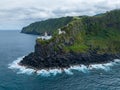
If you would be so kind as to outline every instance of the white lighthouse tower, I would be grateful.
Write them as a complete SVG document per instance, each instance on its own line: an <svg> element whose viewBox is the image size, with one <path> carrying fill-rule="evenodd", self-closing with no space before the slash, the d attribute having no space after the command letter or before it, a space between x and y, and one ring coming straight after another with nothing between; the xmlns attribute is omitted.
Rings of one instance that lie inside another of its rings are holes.
<svg viewBox="0 0 120 90"><path fill-rule="evenodd" d="M46 38L48 35L48 33L46 31L44 35Z"/></svg>
<svg viewBox="0 0 120 90"><path fill-rule="evenodd" d="M46 32L45 31L44 36L41 36L37 37L38 39L41 38L43 40L48 40L52 38L52 36L48 36L48 33Z"/></svg>

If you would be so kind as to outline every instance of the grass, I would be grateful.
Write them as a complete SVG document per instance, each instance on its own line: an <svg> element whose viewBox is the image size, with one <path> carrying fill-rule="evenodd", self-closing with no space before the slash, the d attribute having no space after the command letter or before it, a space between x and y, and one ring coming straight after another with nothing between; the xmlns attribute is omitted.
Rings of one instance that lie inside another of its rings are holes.
<svg viewBox="0 0 120 90"><path fill-rule="evenodd" d="M74 17L73 21L72 21L66 26L60 28L66 32L66 34L62 34L60 35L56 34L58 33L56 29L55 33L54 31L53 38L49 40L42 40L38 39L37 41L43 44L49 44L51 42L56 42L56 45L54 46L55 50L59 50L57 48L58 45L62 45L65 52L69 52L71 51L75 52L84 53L88 52L89 49L97 49L98 51L98 53L120 53L120 29L116 28L117 24L116 25L115 27L111 26L113 27L108 26L107 27L108 23L107 21L103 22L105 20L100 20L101 18L105 16L105 15L97 17L86 17L89 19L85 19L86 21L87 22L82 22L84 21L84 17L83 19L78 17ZM65 43L63 42L70 42L71 37L72 38L74 39L74 43L71 45L63 45ZM103 27L100 25L104 25ZM107 18L106 16L104 19ZM93 20L95 19L96 21ZM108 22L111 23L113 22Z"/></svg>
<svg viewBox="0 0 120 90"><path fill-rule="evenodd" d="M73 44L75 45L64 47L64 50L67 52L73 51L71 52L80 52L84 53L88 51L88 46L84 44Z"/></svg>

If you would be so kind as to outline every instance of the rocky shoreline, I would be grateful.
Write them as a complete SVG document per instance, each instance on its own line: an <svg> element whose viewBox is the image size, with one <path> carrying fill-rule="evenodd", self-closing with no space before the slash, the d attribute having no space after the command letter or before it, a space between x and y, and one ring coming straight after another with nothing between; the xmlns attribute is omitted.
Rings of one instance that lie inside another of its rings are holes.
<svg viewBox="0 0 120 90"><path fill-rule="evenodd" d="M87 66L94 64L108 63L114 61L114 59L120 59L120 27L119 22L120 10L114 10L100 15L100 17L98 16L94 16L90 17L88 16L78 17L74 17L69 20L71 21L61 27L57 27L56 29L54 25L52 22L52 26L51 30L55 30L53 33L51 38L49 39L41 38L37 38L35 47L35 51L24 57L22 61L18 64L20 65L32 68L41 69L48 68L69 68L70 66L83 64ZM46 29L46 25L43 27L44 26L40 26L44 28L44 32L50 28ZM51 23L47 23L49 27L50 25L51 27ZM62 21L61 19L59 20L63 22L64 20ZM61 24L59 21L58 24ZM38 28L37 25L36 23L36 27ZM53 23L56 23L56 19L55 22Z"/></svg>
<svg viewBox="0 0 120 90"><path fill-rule="evenodd" d="M92 51L87 53L73 53L75 52L64 53L61 51L60 51L56 53L54 50L54 53L51 46L51 48L47 46L47 47L40 44L36 44L35 48L35 52L30 53L29 55L24 57L23 59L19 64L19 65L28 67L38 69L42 69L57 68L69 68L71 66L76 65L80 65L82 64L88 66L92 64L99 64L112 62L115 60L113 59L118 59L120 58L120 54L106 54L108 53L101 54L97 54L96 51Z"/></svg>

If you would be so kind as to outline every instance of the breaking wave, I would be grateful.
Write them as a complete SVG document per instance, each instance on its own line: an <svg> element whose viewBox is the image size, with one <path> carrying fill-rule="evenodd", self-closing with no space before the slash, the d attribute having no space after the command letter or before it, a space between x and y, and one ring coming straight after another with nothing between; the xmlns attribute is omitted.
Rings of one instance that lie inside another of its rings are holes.
<svg viewBox="0 0 120 90"><path fill-rule="evenodd" d="M117 64L120 63L120 59L115 59L114 62L112 62L101 64L92 64L88 66L82 65L78 65L72 66L69 68L59 69L55 68L57 69L51 69L47 70L45 69L37 70L25 67L26 66L20 66L18 63L24 58L22 57L19 58L11 63L8 68L13 70L17 70L17 74L26 74L30 75L35 73L35 74L43 76L47 76L54 75L55 77L55 75L63 73L63 72L69 75L73 75L73 72L71 71L75 70L85 73L87 73L92 70L94 69L98 70L96 69L101 69L107 71L109 71L112 66Z"/></svg>

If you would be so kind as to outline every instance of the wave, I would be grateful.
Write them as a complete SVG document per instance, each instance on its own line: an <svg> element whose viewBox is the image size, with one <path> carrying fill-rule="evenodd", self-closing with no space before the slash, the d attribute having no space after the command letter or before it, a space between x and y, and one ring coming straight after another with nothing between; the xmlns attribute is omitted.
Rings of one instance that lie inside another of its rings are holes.
<svg viewBox="0 0 120 90"><path fill-rule="evenodd" d="M27 68L23 66L21 66L18 64L24 57L25 56L21 57L14 61L10 64L9 63L9 67L7 68L18 70L18 72L16 73L20 74L24 74L25 73L30 75L31 74L36 71L33 69Z"/></svg>
<svg viewBox="0 0 120 90"><path fill-rule="evenodd" d="M55 76L55 75L63 73L63 72L69 75L73 75L73 72L71 71L76 70L84 73L88 73L90 70L97 69L95 70L100 69L107 71L109 71L112 66L120 63L120 59L115 59L114 62L105 63L101 64L92 64L88 66L83 65L79 65L71 66L70 68L56 69L58 68L54 69L45 70L47 69L45 69L37 70L25 67L26 66L21 66L18 64L24 57L25 56L21 57L14 61L10 64L9 63L9 67L8 68L13 70L17 70L17 74L26 74L30 75L36 73L37 75L46 76L51 76L51 75Z"/></svg>

